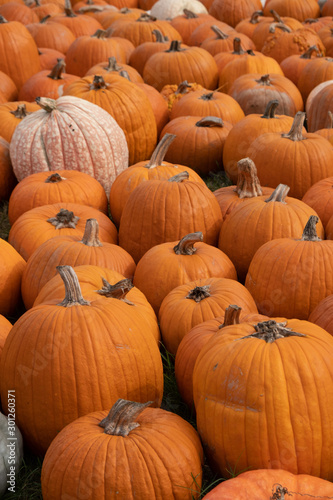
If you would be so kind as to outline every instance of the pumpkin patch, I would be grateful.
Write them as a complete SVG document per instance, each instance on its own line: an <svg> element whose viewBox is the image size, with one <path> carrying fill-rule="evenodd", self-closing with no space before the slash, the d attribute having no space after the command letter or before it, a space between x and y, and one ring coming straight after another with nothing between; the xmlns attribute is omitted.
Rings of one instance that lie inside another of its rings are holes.
<svg viewBox="0 0 333 500"><path fill-rule="evenodd" d="M0 497L33 500L157 500L250 499L329 498L333 495L333 362L332 318L333 162L332 35L331 0L15 0L0 0L0 455L4 466L0 471ZM8 450L2 427L23 435Z"/></svg>

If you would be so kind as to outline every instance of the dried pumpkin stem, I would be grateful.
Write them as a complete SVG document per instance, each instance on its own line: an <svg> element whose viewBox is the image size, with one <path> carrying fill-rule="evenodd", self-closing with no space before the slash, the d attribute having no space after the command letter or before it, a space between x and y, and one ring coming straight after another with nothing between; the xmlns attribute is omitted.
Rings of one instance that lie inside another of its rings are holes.
<svg viewBox="0 0 333 500"><path fill-rule="evenodd" d="M278 484L278 485L273 485L273 487L275 486L275 490L271 498L271 500L285 500L285 495L292 496L292 495L287 488L282 486L283 485Z"/></svg>
<svg viewBox="0 0 333 500"><path fill-rule="evenodd" d="M51 112L57 109L56 100L50 98L44 97L37 97L35 100L36 103L43 109L47 112Z"/></svg>
<svg viewBox="0 0 333 500"><path fill-rule="evenodd" d="M254 326L256 333L251 334L241 338L241 339L254 338L262 339L267 343L272 343L277 340L283 338L294 336L301 337L306 337L306 335L301 333L296 332L291 329L286 327L288 322L278 323L274 320L267 320L269 321L260 322Z"/></svg>
<svg viewBox="0 0 333 500"><path fill-rule="evenodd" d="M188 19L192 19L200 17L195 13L194 12L189 10L185 8L184 10L183 8L183 12L185 16Z"/></svg>
<svg viewBox="0 0 333 500"><path fill-rule="evenodd" d="M156 147L151 157L149 163L144 167L149 169L157 167L157 166L162 165L164 158L170 145L176 137L176 135L167 133L168 134L165 134Z"/></svg>
<svg viewBox="0 0 333 500"><path fill-rule="evenodd" d="M239 37L235 37L233 41L233 54L242 55L240 54L245 54L246 52L241 46L241 40Z"/></svg>
<svg viewBox="0 0 333 500"><path fill-rule="evenodd" d="M140 424L134 420L140 415L144 409L152 404L152 401L145 403L134 402L122 399L118 399L111 409L107 417L101 420L98 425L104 429L104 433L111 435L115 435L125 437L134 429L140 426Z"/></svg>
<svg viewBox="0 0 333 500"><path fill-rule="evenodd" d="M270 33L275 33L275 32L277 28L280 29L285 32L291 33L292 31L292 29L282 22L275 22L270 25L269 30Z"/></svg>
<svg viewBox="0 0 333 500"><path fill-rule="evenodd" d="M98 222L96 219L92 218L87 220L86 222L84 234L82 239L82 243L87 246L94 247L98 247L102 246L102 244L99 239L99 227Z"/></svg>
<svg viewBox="0 0 333 500"><path fill-rule="evenodd" d="M78 222L80 218L77 216L75 216L73 212L62 208L55 217L54 217L47 219L47 222L51 223L57 229L67 228L71 228L75 229Z"/></svg>
<svg viewBox="0 0 333 500"><path fill-rule="evenodd" d="M107 35L107 31L102 29L97 29L97 30L92 36L93 38L104 39Z"/></svg>
<svg viewBox="0 0 333 500"><path fill-rule="evenodd" d="M279 105L279 101L275 99L276 100L273 100L269 101L267 105L264 114L260 117L263 118L268 119L275 118L275 111L278 105Z"/></svg>
<svg viewBox="0 0 333 500"><path fill-rule="evenodd" d="M113 298L119 300L121 300L129 305L136 305L132 302L126 298L127 293L133 288L133 284L131 280L127 278L121 280L112 286L106 279L102 277L103 286L101 290L97 290L97 293L104 296L108 298Z"/></svg>
<svg viewBox="0 0 333 500"><path fill-rule="evenodd" d="M223 128L224 125L222 119L218 117L211 116L207 116L199 120L195 125L198 127L218 127Z"/></svg>
<svg viewBox="0 0 333 500"><path fill-rule="evenodd" d="M61 177L58 173L52 173L45 181L45 183L57 183L62 181L66 178Z"/></svg>
<svg viewBox="0 0 333 500"><path fill-rule="evenodd" d="M187 82L187 80L181 82L178 86L175 92L175 95L183 94L187 93L188 89L192 87L192 85Z"/></svg>
<svg viewBox="0 0 333 500"><path fill-rule="evenodd" d="M210 297L210 287L209 285L205 285L203 286L199 286L192 289L186 297L188 299L194 300L195 302L199 302L204 299Z"/></svg>
<svg viewBox="0 0 333 500"><path fill-rule="evenodd" d="M289 132L281 134L281 137L289 139L293 141L299 141L304 140L307 138L303 136L302 130L306 114L305 112L299 111L298 111L295 116L293 122L293 123Z"/></svg>
<svg viewBox="0 0 333 500"><path fill-rule="evenodd" d="M262 10L259 10L254 12L253 13L251 16L250 21L249 19L250 24L255 24L259 23L259 17L264 15Z"/></svg>
<svg viewBox="0 0 333 500"><path fill-rule="evenodd" d="M189 174L187 171L183 171L178 174L174 176L169 178L168 181L170 182L174 182L179 183L185 180L188 180L189 178Z"/></svg>
<svg viewBox="0 0 333 500"><path fill-rule="evenodd" d="M154 40L158 43L164 43L168 41L169 41L169 39L168 37L163 35L163 33L159 30L155 29L151 32L155 35L156 40Z"/></svg>
<svg viewBox="0 0 333 500"><path fill-rule="evenodd" d="M106 89L109 86L105 81L102 75L94 75L94 78L89 88L92 90Z"/></svg>
<svg viewBox="0 0 333 500"><path fill-rule="evenodd" d="M26 110L26 106L23 102L23 104L19 104L15 110L11 110L10 112L15 118L22 119L28 115L32 113Z"/></svg>
<svg viewBox="0 0 333 500"><path fill-rule="evenodd" d="M136 22L154 22L158 19L157 18L147 13L143 13L137 20L136 18Z"/></svg>
<svg viewBox="0 0 333 500"><path fill-rule="evenodd" d="M57 64L55 65L51 71L51 73L46 76L49 78L55 80L64 79L62 78L62 74L65 70L66 66L65 60L62 58L58 58L57 60Z"/></svg>
<svg viewBox="0 0 333 500"><path fill-rule="evenodd" d="M262 194L262 190L257 174L257 170L255 165L253 161L248 157L242 159L237 162L238 172L237 187L236 185L235 191L238 195L239 198L249 198L263 195Z"/></svg>
<svg viewBox="0 0 333 500"><path fill-rule="evenodd" d="M217 35L217 39L222 39L224 40L229 38L229 35L228 35L221 30L218 26L214 25L213 25L210 27L213 32Z"/></svg>
<svg viewBox="0 0 333 500"><path fill-rule="evenodd" d="M77 17L77 16L74 12L72 8L72 6L70 0L65 0L64 6L64 10L66 17L71 17L69 18Z"/></svg>
<svg viewBox="0 0 333 500"><path fill-rule="evenodd" d="M115 57L113 56L108 58L108 66L104 67L103 69L104 69L108 72L112 72L116 71L117 72L121 70L123 66L119 66Z"/></svg>
<svg viewBox="0 0 333 500"><path fill-rule="evenodd" d="M194 246L195 243L203 241L203 233L201 232L193 232L195 233L190 233L183 237L179 242L173 249L176 254L179 255L193 255L196 251L197 250Z"/></svg>
<svg viewBox="0 0 333 500"><path fill-rule="evenodd" d="M319 217L314 215L311 215L308 220L304 229L301 240L306 241L321 241L321 238L318 237L316 229L316 225L319 221Z"/></svg>
<svg viewBox="0 0 333 500"><path fill-rule="evenodd" d="M255 81L261 85L266 86L271 86L271 82L269 78L269 74L265 74L260 77L260 79L256 80Z"/></svg>
<svg viewBox="0 0 333 500"><path fill-rule="evenodd" d="M270 197L265 200L266 203L273 202L277 202L286 203L285 200L290 189L290 187L286 185L280 183L277 187L270 196Z"/></svg>
<svg viewBox="0 0 333 500"><path fill-rule="evenodd" d="M323 56L322 55L319 50L317 46L318 45L314 45L310 47L304 52L304 53L300 55L300 58L305 59L311 59L314 51L315 53L316 51L317 57Z"/></svg>
<svg viewBox="0 0 333 500"><path fill-rule="evenodd" d="M225 312L224 321L219 327L219 329L221 329L227 326L235 325L240 323L240 315L242 310L240 306L234 305L230 305L226 308Z"/></svg>
<svg viewBox="0 0 333 500"><path fill-rule="evenodd" d="M76 274L74 270L71 266L57 266L56 268L62 279L64 283L65 287L65 298L62 302L57 304L59 306L66 307L70 307L76 305L90 305L90 303L83 298L79 282Z"/></svg>
<svg viewBox="0 0 333 500"><path fill-rule="evenodd" d="M170 44L170 46L168 50L165 51L168 52L179 52L185 50L184 48L181 48L181 43L183 43L179 40L172 40Z"/></svg>

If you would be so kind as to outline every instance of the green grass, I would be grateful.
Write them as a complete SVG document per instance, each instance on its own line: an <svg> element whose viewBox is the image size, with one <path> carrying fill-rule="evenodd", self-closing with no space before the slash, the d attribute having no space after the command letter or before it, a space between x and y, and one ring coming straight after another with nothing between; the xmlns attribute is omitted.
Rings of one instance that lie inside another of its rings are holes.
<svg viewBox="0 0 333 500"><path fill-rule="evenodd" d="M29 450L25 450L24 458L16 479L16 493L8 492L3 496L3 500L17 499L24 500L42 500L40 477L42 465L42 459L35 456ZM176 413L196 427L195 414L182 400L177 387L174 370L174 358L162 345L161 352L164 369L164 395L161 408ZM216 476L212 471L206 461L203 466L203 481L200 499L206 494L217 484L223 480ZM209 189L213 191L223 186L230 185L230 182L223 172L215 174L211 173L204 178ZM7 240L10 228L8 217L8 202L0 202L0 238ZM17 316L9 319L14 323L23 310Z"/></svg>

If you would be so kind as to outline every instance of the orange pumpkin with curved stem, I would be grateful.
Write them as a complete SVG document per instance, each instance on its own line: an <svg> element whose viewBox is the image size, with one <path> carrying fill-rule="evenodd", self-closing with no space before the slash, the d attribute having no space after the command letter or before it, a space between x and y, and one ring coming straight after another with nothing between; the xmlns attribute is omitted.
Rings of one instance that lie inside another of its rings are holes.
<svg viewBox="0 0 333 500"><path fill-rule="evenodd" d="M21 120L27 116L31 113L40 109L37 103L32 102L34 103L15 101L0 104L0 136L10 143L13 134L16 127L21 121Z"/></svg>
<svg viewBox="0 0 333 500"><path fill-rule="evenodd" d="M97 30L102 28L102 25L93 17L82 14L78 15L73 11L70 0L65 0L65 4L64 13L58 14L50 17L50 23L58 23L63 25L69 28L73 33L76 39L81 36L89 36L94 34Z"/></svg>
<svg viewBox="0 0 333 500"><path fill-rule="evenodd" d="M130 195L137 186L141 183L148 180L167 179L185 170L189 173L190 180L204 184L204 182L196 172L184 165L174 164L164 161L165 155L170 144L176 137L171 134L165 134L154 150L150 160L140 162L129 167L117 176L111 188L109 197L111 214L113 222L119 227L121 216L126 203Z"/></svg>
<svg viewBox="0 0 333 500"><path fill-rule="evenodd" d="M46 16L38 22L27 25L28 30L38 47L42 47L51 48L59 51L64 54L66 54L70 46L75 40L75 36L69 28L58 23L52 23L48 22L50 16Z"/></svg>
<svg viewBox="0 0 333 500"><path fill-rule="evenodd" d="M253 12L261 9L262 7L260 0L214 0L209 10L210 14L220 20L234 27L242 20L250 16Z"/></svg>
<svg viewBox="0 0 333 500"><path fill-rule="evenodd" d="M43 287L52 277L56 275L56 267L59 265L71 265L72 267L83 265L96 265L114 270L118 272L126 278L132 279L136 267L133 259L124 249L113 243L105 242L101 242L99 238L99 226L97 220L93 219L87 219L83 236L62 236L48 240L38 247L29 258L22 280L21 287L22 296L26 309L32 307L36 298Z"/></svg>
<svg viewBox="0 0 333 500"><path fill-rule="evenodd" d="M161 51L168 49L170 43L169 38L164 36L160 30L154 28L153 32L152 32L156 40L144 42L136 47L131 54L129 61L129 64L141 74L142 76L144 67L148 59L154 54Z"/></svg>
<svg viewBox="0 0 333 500"><path fill-rule="evenodd" d="M147 250L158 244L181 239L183 235L190 232L199 231L203 233L203 241L212 245L216 245L222 219L220 208L215 197L205 184L197 182L190 181L188 172L184 171L166 180L162 179L141 183L132 191L122 212L119 228L119 244L129 252L137 263Z"/></svg>
<svg viewBox="0 0 333 500"><path fill-rule="evenodd" d="M196 27L190 36L188 42L188 46L200 46L203 41L211 35L211 29L212 21L208 20ZM233 34L236 30L226 23L213 18L214 25L218 26L224 33Z"/></svg>
<svg viewBox="0 0 333 500"><path fill-rule="evenodd" d="M59 51L54 49L48 48L42 48L38 47L39 56L41 65L41 70L49 69L50 71L57 63L58 59L60 58L64 59L65 55Z"/></svg>
<svg viewBox="0 0 333 500"><path fill-rule="evenodd" d="M311 133L303 133L302 129L305 117L305 112L298 112L295 116L293 124L289 132L285 133L270 133L257 137L251 144L246 154L254 161L257 168L258 176L262 184L272 187L282 181L286 183L290 186L290 196L297 198L302 198L307 190L315 183L322 179L333 175L333 149L328 140L317 134ZM267 158L271 158L269 168L267 168ZM316 169L312 168L315 163Z"/></svg>
<svg viewBox="0 0 333 500"><path fill-rule="evenodd" d="M250 264L257 250L266 242L274 239L287 237L296 238L301 236L303 229L311 214L313 214L313 209L300 200L287 196L289 190L288 186L280 184L268 198L265 196L253 197L236 206L223 221L219 237L218 247L229 256L236 268L239 281L244 282ZM324 229L320 221L319 228L320 236L324 238ZM273 314L283 316L280 312Z"/></svg>
<svg viewBox="0 0 333 500"><path fill-rule="evenodd" d="M273 9L278 12L280 16L287 16L298 20L302 22L309 18L318 18L320 15L320 8L317 0L295 0L292 2L286 2L279 0L269 0L268 4L264 6L263 11L265 15L269 15L270 11Z"/></svg>
<svg viewBox="0 0 333 500"><path fill-rule="evenodd" d="M138 263L134 273L133 284L139 288L145 295L157 314L161 304L166 295L174 288L189 281L206 277L219 277L231 279L237 279L236 271L230 259L222 252L215 247L206 244L202 242L203 236L201 232L196 232L187 234L179 241L164 243L155 246L145 253ZM151 280L147 280L147 276L152 276Z"/></svg>
<svg viewBox="0 0 333 500"><path fill-rule="evenodd" d="M252 13L251 16L246 18L241 21L236 25L235 30L246 35L252 40L253 34L254 31L259 23L264 21L266 19L263 15L263 14L262 10L257 10Z"/></svg>
<svg viewBox="0 0 333 500"><path fill-rule="evenodd" d="M285 76L291 80L297 87L299 77L301 73L305 66L309 63L312 58L317 57L324 57L320 54L316 45L314 45L307 49L304 53L300 55L296 54L289 56L282 60L280 64L282 70Z"/></svg>
<svg viewBox="0 0 333 500"><path fill-rule="evenodd" d="M155 406L160 406L163 389L163 369L158 345L146 322L142 323L142 316L136 313L136 308L125 302L121 283L114 287L114 300L87 300L83 297L76 274L70 266L60 266L58 270L65 284L64 300L57 304L42 304L31 309L22 315L11 330L7 338L0 361L1 382L0 392L5 395L10 387L15 391L17 405L15 419L25 437L25 443L37 454L44 454L51 442L61 429L77 418L90 412L100 410L112 404L120 397L132 397L140 402L152 401ZM119 373L125 373L126 377L119 377ZM8 412L8 407L4 405L4 411ZM17 363L13 364L12 359L16 359ZM29 337L25 335L28 329Z"/></svg>
<svg viewBox="0 0 333 500"><path fill-rule="evenodd" d="M178 84L185 80L198 83L207 89L216 89L218 80L218 73L216 64L214 58L202 48L198 47L181 46L180 40L172 40L169 49L156 53L149 58L144 66L143 75L144 81L156 88L160 91L166 84Z"/></svg>
<svg viewBox="0 0 333 500"><path fill-rule="evenodd" d="M221 52L230 51L233 47L233 41L235 37L239 38L241 42L242 46L244 50L254 50L255 46L251 39L246 35L235 31L235 33L225 33L215 25L211 25L211 30L216 34L206 38L201 44L200 47L206 50L213 56Z"/></svg>
<svg viewBox="0 0 333 500"><path fill-rule="evenodd" d="M332 445L331 423L330 417L333 400L332 382L333 368L330 362L333 350L333 339L326 331L309 322L292 319L282 322L268 321L227 326L214 335L201 350L196 362L193 375L193 391L198 431L205 445L206 455L211 466L225 477L251 468L255 469L270 468L287 470L295 474L308 474L332 480L333 474L331 464L325 459ZM279 432L275 433L278 421Z"/></svg>
<svg viewBox="0 0 333 500"><path fill-rule="evenodd" d="M258 24L254 30L252 39L256 46L256 50L261 51L267 37L270 33L269 29L272 23L280 23L285 25L291 29L292 31L303 27L302 23L293 17L287 16L281 17L277 11L273 9L270 9L269 13L264 16L262 23Z"/></svg>
<svg viewBox="0 0 333 500"><path fill-rule="evenodd" d="M114 492L118 497L130 500L136 500L161 497L177 500L199 499L202 477L202 466L203 452L199 437L192 425L174 413L158 408L149 408L150 402L141 404L119 399L109 411L96 412L85 416L74 422L60 433L51 445L44 459L41 479L43 495L51 500L56 500L65 488L69 496L89 495L90 500L102 499L105 491ZM106 463L113 463L112 470L96 467L97 457L102 453ZM171 460L175 466L170 470ZM68 477L64 471L69 471Z"/></svg>
<svg viewBox="0 0 333 500"><path fill-rule="evenodd" d="M251 295L242 284L235 280L224 278L211 277L194 280L178 286L169 292L163 300L159 312L159 318L162 341L168 351L175 355L179 345L184 336L195 326L207 320L215 318L224 314L225 309L231 304L236 303L243 309L244 314L249 313L257 313L257 308Z"/></svg>
<svg viewBox="0 0 333 500"><path fill-rule="evenodd" d="M268 242L258 249L250 264L245 284L256 302L259 312L272 316L282 316L289 318L307 319L313 310L323 298L333 293L332 267L333 241L319 238L316 231L316 224L320 219L313 215L306 224L302 235L297 238L280 238Z"/></svg>
<svg viewBox="0 0 333 500"><path fill-rule="evenodd" d="M183 10L183 14L172 18L170 22L173 27L179 32L182 38L183 43L188 44L191 36L194 30L203 23L210 22L214 23L216 18L205 13L196 13L186 8Z"/></svg>

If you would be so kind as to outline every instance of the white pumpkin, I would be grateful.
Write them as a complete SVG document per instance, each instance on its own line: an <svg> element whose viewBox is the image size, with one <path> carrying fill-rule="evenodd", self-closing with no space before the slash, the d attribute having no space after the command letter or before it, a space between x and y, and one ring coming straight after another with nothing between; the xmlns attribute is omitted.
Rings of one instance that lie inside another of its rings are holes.
<svg viewBox="0 0 333 500"><path fill-rule="evenodd" d="M151 11L151 15L159 19L164 19L162 20L170 19L183 14L184 9L186 9L197 14L203 13L208 14L206 7L198 0L160 0L152 6Z"/></svg>
<svg viewBox="0 0 333 500"><path fill-rule="evenodd" d="M15 488L19 469L23 456L23 441L21 433L16 425L12 425L12 422L8 420L6 416L0 413L0 498L8 489L12 492L16 491ZM15 426L15 430L11 430L14 428Z"/></svg>

